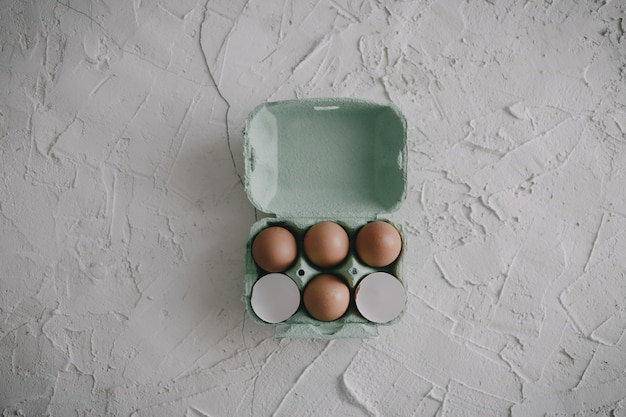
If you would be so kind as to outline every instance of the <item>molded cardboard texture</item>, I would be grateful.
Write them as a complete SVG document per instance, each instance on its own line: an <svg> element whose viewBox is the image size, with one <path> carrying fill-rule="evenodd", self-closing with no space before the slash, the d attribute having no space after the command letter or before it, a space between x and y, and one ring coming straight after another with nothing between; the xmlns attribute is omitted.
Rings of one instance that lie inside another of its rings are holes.
<svg viewBox="0 0 626 417"><path fill-rule="evenodd" d="M398 208L406 194L406 121L400 112L393 106L352 99L306 99L261 104L249 115L244 132L245 186L250 201L261 211L284 217L354 217L371 218L380 213L388 213Z"/></svg>
<svg viewBox="0 0 626 417"><path fill-rule="evenodd" d="M400 233L404 244L401 253L395 262L385 268L372 268L360 261L354 251L356 232L366 223L377 219L379 214L395 211L406 197L407 158L406 153L406 120L395 106L354 99L338 98L319 98L265 103L258 106L249 114L244 130L245 188L251 204L266 213L273 213L275 217L263 218L252 226L246 247L244 286L243 300L250 316L257 323L276 327L276 337L303 338L367 338L378 336L378 326L393 324L400 319L404 312L390 322L381 324L370 322L359 314L354 301L354 290L362 278L373 272L381 271L390 273L399 279L406 291L406 282L402 277L402 267L406 244L401 228L394 224ZM265 322L256 316L250 304L251 293L255 282L266 273L257 266L250 253L253 238L264 228L274 225L285 227L295 235L298 246L298 257L292 266L283 272L294 280L301 292L309 281L321 273L332 273L343 279L350 288L352 299L345 315L335 321L323 322L310 317L302 304L296 313L286 321L273 324ZM330 269L321 269L310 263L304 254L302 244L305 232L311 226L322 221L333 221L345 228L350 238L350 254L342 264Z"/></svg>

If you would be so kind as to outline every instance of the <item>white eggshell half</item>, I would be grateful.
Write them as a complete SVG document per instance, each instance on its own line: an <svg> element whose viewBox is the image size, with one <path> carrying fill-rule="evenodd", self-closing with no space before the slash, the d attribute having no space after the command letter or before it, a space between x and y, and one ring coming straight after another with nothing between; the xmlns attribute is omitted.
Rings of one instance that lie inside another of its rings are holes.
<svg viewBox="0 0 626 417"><path fill-rule="evenodd" d="M278 273L271 273L260 278L254 285L252 289L251 300L251 306L257 316L262 320L269 323L278 323L286 320L292 316L297 310L300 304L300 292L296 284L291 278L284 274Z"/></svg>
<svg viewBox="0 0 626 417"><path fill-rule="evenodd" d="M380 323L385 323L390 321L397 317L402 311L406 302L406 294L402 283L394 276L384 272L375 272L362 279L355 292L355 300L357 308L362 316L371 322Z"/></svg>

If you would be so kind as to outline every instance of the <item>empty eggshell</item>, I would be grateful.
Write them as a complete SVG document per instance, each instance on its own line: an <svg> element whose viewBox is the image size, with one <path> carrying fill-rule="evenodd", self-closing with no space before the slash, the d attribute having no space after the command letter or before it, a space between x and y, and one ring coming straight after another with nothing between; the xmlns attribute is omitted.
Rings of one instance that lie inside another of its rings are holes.
<svg viewBox="0 0 626 417"><path fill-rule="evenodd" d="M296 284L291 278L286 275L278 273L271 273L260 278L253 286L250 303L253 310L258 317L262 320L269 323L278 323L289 319L297 310L300 304L300 293Z"/></svg>
<svg viewBox="0 0 626 417"><path fill-rule="evenodd" d="M375 272L362 279L355 291L355 300L357 308L362 316L371 322L380 323L385 323L390 321L397 317L403 310L406 302L406 294L402 283L393 275L383 272Z"/></svg>

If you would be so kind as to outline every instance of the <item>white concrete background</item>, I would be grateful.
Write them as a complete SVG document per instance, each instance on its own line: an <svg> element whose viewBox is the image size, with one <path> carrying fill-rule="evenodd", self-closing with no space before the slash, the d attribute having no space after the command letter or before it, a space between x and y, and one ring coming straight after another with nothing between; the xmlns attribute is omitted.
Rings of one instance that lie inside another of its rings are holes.
<svg viewBox="0 0 626 417"><path fill-rule="evenodd" d="M626 6L622 1L549 1L365 0L271 1L113 0L1 1L0 6L0 407L7 416L486 416L626 416ZM391 216L408 231L407 278L410 292L408 312L399 324L382 329L378 340L274 340L273 330L250 322L241 303L244 244L256 214L242 189L242 125L249 110L265 100L342 95L397 104L409 121L409 194L402 208Z"/></svg>

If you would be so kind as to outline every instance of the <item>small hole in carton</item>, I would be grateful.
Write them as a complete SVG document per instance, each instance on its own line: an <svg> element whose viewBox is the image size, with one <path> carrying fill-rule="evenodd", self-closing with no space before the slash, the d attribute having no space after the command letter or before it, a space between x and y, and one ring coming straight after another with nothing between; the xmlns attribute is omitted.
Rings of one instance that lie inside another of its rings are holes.
<svg viewBox="0 0 626 417"><path fill-rule="evenodd" d="M340 108L337 106L314 106L314 110L319 111L336 110Z"/></svg>
<svg viewBox="0 0 626 417"><path fill-rule="evenodd" d="M350 269L350 272L352 275L356 275L358 272L358 270L354 267Z"/></svg>
<svg viewBox="0 0 626 417"><path fill-rule="evenodd" d="M301 269L297 271L297 273L299 276L303 276L305 275L305 271L302 269Z"/></svg>

